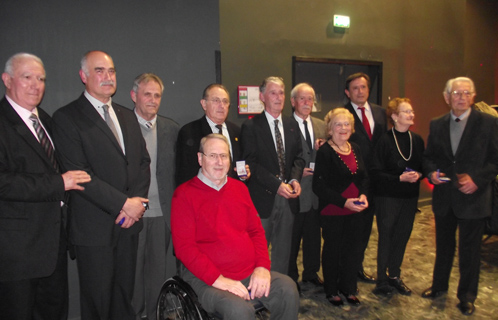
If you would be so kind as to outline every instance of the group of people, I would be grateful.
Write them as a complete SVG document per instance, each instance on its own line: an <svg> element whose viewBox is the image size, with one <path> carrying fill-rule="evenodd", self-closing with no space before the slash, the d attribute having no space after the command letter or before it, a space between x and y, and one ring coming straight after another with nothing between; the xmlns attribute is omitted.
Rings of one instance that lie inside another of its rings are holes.
<svg viewBox="0 0 498 320"><path fill-rule="evenodd" d="M299 303L299 275L296 261L302 240L303 250L303 282L324 287L327 299L334 305L358 304L356 280L376 281L376 294L412 293L401 279L400 268L416 212L420 180L427 176L434 185L433 207L436 219L436 260L432 287L422 294L431 299L447 292L455 245L455 230L459 229L460 280L458 296L463 314L473 313L479 274L479 247L486 217L490 214L491 182L498 173L498 120L472 109L475 87L468 77L449 80L443 95L452 112L432 121L426 150L422 138L409 130L415 115L409 98L391 99L387 110L368 102L370 78L361 72L347 78L345 92L351 101L345 107L332 109L323 121L311 116L316 94L310 84L300 83L291 90L292 117L284 117L285 85L280 77L267 77L259 88L265 111L244 122L241 128L227 120L230 103L229 92L222 84L211 84L204 90L200 103L206 115L180 128L174 121L158 114L164 87L159 76L147 72L136 77L130 94L135 110L128 109L111 100L116 90L116 72L111 55L101 51L89 51L82 57L79 75L86 88L79 98L56 111L52 118L39 107L45 91L45 72L42 60L31 54L19 53L8 59L2 78L7 93L0 103L0 308L0 313L8 319L67 319L68 307L67 253L78 262L81 319L155 319L156 301L163 281L177 272L191 285L205 311L221 314L224 319L254 319L253 301L259 301L270 311L272 319L297 319ZM379 231L378 271L377 279L363 272L362 263L375 212ZM319 277L321 233L323 237L322 267L324 280ZM387 132L387 119L392 120L393 128Z"/></svg>

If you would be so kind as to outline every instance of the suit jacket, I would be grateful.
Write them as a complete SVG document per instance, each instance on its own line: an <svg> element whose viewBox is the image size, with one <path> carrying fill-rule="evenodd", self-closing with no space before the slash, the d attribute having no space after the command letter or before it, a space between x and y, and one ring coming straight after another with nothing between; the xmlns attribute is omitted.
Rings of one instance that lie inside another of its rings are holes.
<svg viewBox="0 0 498 320"><path fill-rule="evenodd" d="M177 186L189 180L197 175L200 167L198 161L197 154L199 150L200 140L207 135L213 133L213 132L205 116L187 124L182 127L178 135L176 159L177 166L176 169L176 178ZM231 177L238 179L237 173L233 170L234 164L237 160L242 160L241 156L240 137L240 128L235 124L229 121L225 121L230 136L230 140L232 147L232 152L233 162L228 174Z"/></svg>
<svg viewBox="0 0 498 320"><path fill-rule="evenodd" d="M261 218L268 218L272 211L274 200L282 180L288 181L295 179L300 182L305 164L303 156L301 137L301 133L296 121L288 117L282 116L285 145L285 156L286 166L285 171L286 175L281 181L279 178L280 172L277 153L271 131L264 112L265 111L244 122L241 129L243 157L250 166L251 176L247 183L251 197L258 212ZM289 204L293 213L299 212L299 198L294 199L289 199Z"/></svg>
<svg viewBox="0 0 498 320"><path fill-rule="evenodd" d="M157 130L157 153L156 172L159 194L160 206L168 228L170 228L171 208L171 202L174 190L175 190L175 156L177 136L179 129L179 125L171 119L164 117L158 115L156 120Z"/></svg>
<svg viewBox="0 0 498 320"><path fill-rule="evenodd" d="M369 103L372 110L372 114L375 121L373 131L372 140L370 140L360 118L358 116L350 101L345 107L347 109L353 114L355 121L354 129L355 131L351 136L349 141L358 144L361 150L364 162L367 167L367 171L371 167L374 148L377 142L387 130L387 122L386 111L380 106L375 104Z"/></svg>
<svg viewBox="0 0 498 320"><path fill-rule="evenodd" d="M61 163L65 170L84 170L90 174L92 181L85 185L85 191L71 191L71 199L69 207L69 233L72 243L76 245L95 246L105 246L114 245L120 233L138 233L142 227L142 220L138 221L130 229L124 229L114 223L127 198L136 196L147 197L150 180L150 172L149 168L150 160L142 134L134 112L117 104L112 104L122 131L126 154L124 154L118 142L105 122L86 97L82 94L79 98L54 113L53 118L55 124L54 137L57 149L61 156Z"/></svg>
<svg viewBox="0 0 498 320"><path fill-rule="evenodd" d="M312 190L312 186L313 176L308 176L306 177L302 177L301 182L300 181L302 191L299 197L300 207L299 212L308 212L312 207L317 210L318 206L318 198ZM327 133L325 122L322 120L314 117L310 117L313 129L314 140L319 139L326 139ZM310 162L315 162L316 154L317 150L314 149L314 141L312 142L313 148L310 150L309 146L301 131L301 138L303 154L303 158L305 161L305 167L309 167ZM295 118L291 116L291 119L299 125Z"/></svg>
<svg viewBox="0 0 498 320"><path fill-rule="evenodd" d="M3 98L0 102L0 281L13 281L50 276L55 269L58 253L61 228L61 202L64 198L65 191L62 177L53 167L47 155L36 138L7 100ZM51 136L51 119L42 109L38 108L39 117L47 132Z"/></svg>
<svg viewBox="0 0 498 320"><path fill-rule="evenodd" d="M463 133L455 155L453 155L450 139L450 124L451 118L450 113L444 115L431 121L427 147L424 154L424 170L426 175L438 169L450 178L451 182L434 186L433 193L433 210L436 215L445 216L451 209L459 219L477 219L491 215L492 183L498 173L498 119L487 114L472 109L470 113ZM474 194L464 194L458 190L456 173L468 173L478 188Z"/></svg>

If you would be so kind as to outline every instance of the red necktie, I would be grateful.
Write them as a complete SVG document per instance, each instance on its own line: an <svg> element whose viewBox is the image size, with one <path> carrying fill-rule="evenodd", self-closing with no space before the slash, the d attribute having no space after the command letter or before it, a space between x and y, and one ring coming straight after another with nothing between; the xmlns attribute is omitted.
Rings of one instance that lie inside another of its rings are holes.
<svg viewBox="0 0 498 320"><path fill-rule="evenodd" d="M366 116L365 111L365 107L357 107L361 110L362 116L362 122L365 129L370 140L372 140L372 136L371 129L368 119Z"/></svg>

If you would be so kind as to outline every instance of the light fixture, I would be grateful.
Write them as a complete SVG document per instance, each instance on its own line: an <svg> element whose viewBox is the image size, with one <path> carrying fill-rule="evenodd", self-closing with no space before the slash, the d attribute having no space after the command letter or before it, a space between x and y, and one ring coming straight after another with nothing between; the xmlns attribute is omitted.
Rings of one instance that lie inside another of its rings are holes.
<svg viewBox="0 0 498 320"><path fill-rule="evenodd" d="M350 26L350 20L349 16L335 15L334 16L333 26L339 28L349 28Z"/></svg>

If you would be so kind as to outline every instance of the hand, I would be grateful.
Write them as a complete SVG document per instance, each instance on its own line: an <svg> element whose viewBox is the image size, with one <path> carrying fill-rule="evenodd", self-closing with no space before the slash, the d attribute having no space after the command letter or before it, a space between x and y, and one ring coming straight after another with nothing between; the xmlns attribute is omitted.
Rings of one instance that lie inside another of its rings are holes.
<svg viewBox="0 0 498 320"><path fill-rule="evenodd" d="M91 177L90 176L87 172L79 170L74 170L76 171L67 171L66 173L62 174L63 181L64 183L65 191L72 190L78 190L83 191L85 187L83 187L78 184L87 183L91 181Z"/></svg>
<svg viewBox="0 0 498 320"><path fill-rule="evenodd" d="M302 177L305 178L303 177L312 176L313 174L313 170L310 168L304 168Z"/></svg>
<svg viewBox="0 0 498 320"><path fill-rule="evenodd" d="M270 290L271 280L271 276L270 271L263 267L258 267L254 269L254 270L251 276L250 281L248 288L251 292L250 295L251 299L257 298L261 298L263 296L268 297Z"/></svg>
<svg viewBox="0 0 498 320"><path fill-rule="evenodd" d="M476 184L474 183L472 179L468 174L464 173L465 174L456 174L456 175L458 179L459 191L460 191L465 194L471 194L475 192L478 188Z"/></svg>
<svg viewBox="0 0 498 320"><path fill-rule="evenodd" d="M125 228L126 229L131 227L135 222L136 221L127 216L125 212L121 210L119 215L118 216L115 221L115 224L119 224L121 220L125 219L121 225L121 228Z"/></svg>
<svg viewBox="0 0 498 320"><path fill-rule="evenodd" d="M348 198L345 203L344 208L346 208L354 212L360 212L368 208L368 201L366 196L362 194L359 198ZM353 203L357 201L362 202L364 202L364 204L361 204L357 205Z"/></svg>
<svg viewBox="0 0 498 320"><path fill-rule="evenodd" d="M122 210L127 216L135 221L138 221L143 215L145 211L145 209L143 205L143 203L148 203L149 200L145 198L138 197L134 197L132 198L128 198L125 203L122 209Z"/></svg>
<svg viewBox="0 0 498 320"><path fill-rule="evenodd" d="M251 174L250 170L249 165L246 164L245 167L246 172L246 176L244 177L240 177L238 178L242 181L245 181L249 179L251 175ZM237 168L235 167L234 166L234 171L237 172Z"/></svg>
<svg viewBox="0 0 498 320"><path fill-rule="evenodd" d="M447 175L444 173L438 173L437 171L433 171L430 175L430 180L432 184L437 185L443 184L447 182L448 181L442 181L438 178L440 177L443 177Z"/></svg>
<svg viewBox="0 0 498 320"><path fill-rule="evenodd" d="M225 276L220 275L213 284L212 286L215 288L225 291L227 291L246 300L249 300L250 298L248 290L240 281L236 281L228 278L223 277Z"/></svg>
<svg viewBox="0 0 498 320"><path fill-rule="evenodd" d="M316 139L315 142L314 148L317 150L326 142L326 139Z"/></svg>
<svg viewBox="0 0 498 320"><path fill-rule="evenodd" d="M279 187L277 191L277 194L287 199L294 198L296 198L298 195L294 192L294 188L290 185L282 182Z"/></svg>
<svg viewBox="0 0 498 320"><path fill-rule="evenodd" d="M417 182L421 175L419 172L415 171L404 171L400 176L400 182L406 182L413 183Z"/></svg>

